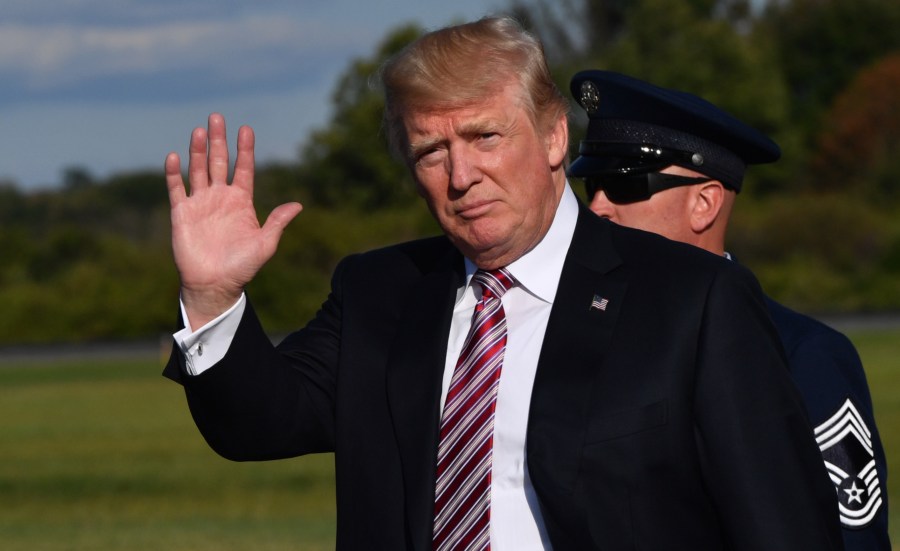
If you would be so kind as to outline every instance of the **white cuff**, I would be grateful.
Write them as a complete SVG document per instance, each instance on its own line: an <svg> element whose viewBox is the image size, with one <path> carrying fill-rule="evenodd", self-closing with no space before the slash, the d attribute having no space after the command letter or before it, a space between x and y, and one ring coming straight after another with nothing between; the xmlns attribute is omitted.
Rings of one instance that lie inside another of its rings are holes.
<svg viewBox="0 0 900 551"><path fill-rule="evenodd" d="M195 332L191 329L183 304L180 300L181 313L185 328L172 335L184 355L187 370L190 375L198 375L221 360L227 352L243 315L246 303L245 295L243 293L237 302L228 310L199 329Z"/></svg>

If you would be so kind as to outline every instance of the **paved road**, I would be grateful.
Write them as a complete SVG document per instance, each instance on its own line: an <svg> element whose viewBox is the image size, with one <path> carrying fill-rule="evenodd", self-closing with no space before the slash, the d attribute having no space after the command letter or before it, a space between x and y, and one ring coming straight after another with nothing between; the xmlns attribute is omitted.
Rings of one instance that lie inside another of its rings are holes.
<svg viewBox="0 0 900 551"><path fill-rule="evenodd" d="M821 321L842 332L848 332L868 330L891 330L900 328L900 312L895 312L891 313L856 314L829 316L820 316L816 318Z"/></svg>
<svg viewBox="0 0 900 551"><path fill-rule="evenodd" d="M161 363L168 357L171 345L171 336L162 334L157 340L150 339L139 341L78 344L55 344L0 347L0 367L33 362L95 359L159 359ZM900 312L880 314L861 314L834 316L822 316L817 318L842 332L874 330L887 330L900 329ZM281 338L274 338L277 343Z"/></svg>
<svg viewBox="0 0 900 551"><path fill-rule="evenodd" d="M63 344L29 345L0 347L0 366L18 365L51 361L101 360L132 359L163 359L170 349L169 338L161 337L158 341L151 340L120 342L107 342L80 344Z"/></svg>

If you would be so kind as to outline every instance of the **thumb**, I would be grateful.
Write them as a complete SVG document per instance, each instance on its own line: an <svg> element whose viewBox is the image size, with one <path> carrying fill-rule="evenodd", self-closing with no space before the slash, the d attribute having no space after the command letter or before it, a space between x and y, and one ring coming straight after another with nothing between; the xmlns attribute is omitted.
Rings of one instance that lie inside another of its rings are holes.
<svg viewBox="0 0 900 551"><path fill-rule="evenodd" d="M295 202L280 205L273 210L267 218L262 228L263 239L265 248L269 250L273 253L287 225L303 210L302 204Z"/></svg>

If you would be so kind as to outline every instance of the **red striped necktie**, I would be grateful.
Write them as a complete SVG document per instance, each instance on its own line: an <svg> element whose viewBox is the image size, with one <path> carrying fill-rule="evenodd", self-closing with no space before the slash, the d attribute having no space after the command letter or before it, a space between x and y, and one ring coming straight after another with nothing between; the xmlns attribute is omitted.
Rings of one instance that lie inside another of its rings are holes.
<svg viewBox="0 0 900 551"><path fill-rule="evenodd" d="M438 451L433 548L437 551L465 549L470 550L490 550L490 489L495 405L506 341L506 320L501 297L515 282L511 274L504 268L488 272L479 270L473 275L473 281L482 287L482 298L475 308L471 327L453 374L447 394L440 429L440 442Z"/></svg>

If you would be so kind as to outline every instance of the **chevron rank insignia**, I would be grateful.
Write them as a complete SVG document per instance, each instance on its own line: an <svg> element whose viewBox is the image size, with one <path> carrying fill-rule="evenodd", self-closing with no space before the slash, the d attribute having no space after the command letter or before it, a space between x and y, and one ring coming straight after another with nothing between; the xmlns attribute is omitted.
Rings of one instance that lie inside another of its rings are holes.
<svg viewBox="0 0 900 551"><path fill-rule="evenodd" d="M882 491L877 471L870 430L849 397L840 408L828 419L815 429L815 437L823 456L828 473L835 486L839 503L840 518L842 525L848 528L861 528L872 522L882 505Z"/></svg>

